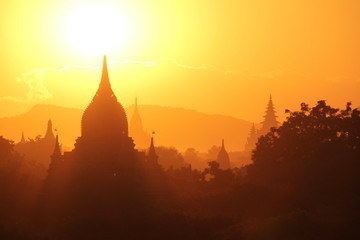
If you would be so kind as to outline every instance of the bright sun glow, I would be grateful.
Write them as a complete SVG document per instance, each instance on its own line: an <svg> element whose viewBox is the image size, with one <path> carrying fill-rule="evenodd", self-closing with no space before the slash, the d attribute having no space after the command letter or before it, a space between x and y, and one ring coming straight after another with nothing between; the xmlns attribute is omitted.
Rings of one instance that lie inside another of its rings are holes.
<svg viewBox="0 0 360 240"><path fill-rule="evenodd" d="M66 30L69 40L73 46L87 54L102 54L114 51L120 47L123 47L126 39L129 38L130 31L129 20L114 8L110 6L98 4L94 4L81 7L73 12L67 20L66 26Z"/></svg>

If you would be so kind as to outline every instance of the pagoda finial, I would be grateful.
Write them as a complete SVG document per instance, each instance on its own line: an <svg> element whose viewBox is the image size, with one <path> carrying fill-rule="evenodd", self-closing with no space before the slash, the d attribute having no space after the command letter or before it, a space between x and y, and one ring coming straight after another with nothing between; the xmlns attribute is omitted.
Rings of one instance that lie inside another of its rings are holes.
<svg viewBox="0 0 360 240"><path fill-rule="evenodd" d="M137 96L135 98L135 111L139 110L138 109Z"/></svg>
<svg viewBox="0 0 360 240"><path fill-rule="evenodd" d="M104 55L103 60L103 64L101 81L99 87L98 92L97 90L97 95L108 95L113 96L114 94L111 88L110 80L109 79L107 63L107 59L106 55Z"/></svg>
<svg viewBox="0 0 360 240"><path fill-rule="evenodd" d="M105 54L103 57L103 63L102 76L102 80L109 80L108 72L107 63L107 58Z"/></svg>
<svg viewBox="0 0 360 240"><path fill-rule="evenodd" d="M224 139L222 139L222 148L224 148Z"/></svg>

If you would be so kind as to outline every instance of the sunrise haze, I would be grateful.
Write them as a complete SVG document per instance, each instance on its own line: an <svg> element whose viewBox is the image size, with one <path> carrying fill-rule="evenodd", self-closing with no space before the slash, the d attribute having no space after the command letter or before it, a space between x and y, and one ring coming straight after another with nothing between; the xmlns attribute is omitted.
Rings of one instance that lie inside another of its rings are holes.
<svg viewBox="0 0 360 240"><path fill-rule="evenodd" d="M105 39L104 51L108 54L113 89L124 106L131 106L135 96L140 97L143 104L188 108L210 114L222 114L254 122L261 122L268 98L272 94L280 120L285 120L284 109L296 109L301 101L315 104L317 100L322 99L337 107L343 107L346 101L352 101L355 106L360 106L360 71L358 65L360 54L360 23L357 19L360 6L359 1L248 1L130 1L71 1L51 2L42 0L32 1L15 0L0 2L0 20L1 24L0 41L1 63L0 116L11 116L24 113L31 109L33 105L41 103L84 109L98 85L98 74L103 53L98 29L108 29L112 41ZM77 26L84 26L87 39L76 38ZM100 18L92 18L93 9L99 9ZM111 9L107 18L107 9ZM86 19L79 20L78 15ZM113 47L107 51L106 46Z"/></svg>

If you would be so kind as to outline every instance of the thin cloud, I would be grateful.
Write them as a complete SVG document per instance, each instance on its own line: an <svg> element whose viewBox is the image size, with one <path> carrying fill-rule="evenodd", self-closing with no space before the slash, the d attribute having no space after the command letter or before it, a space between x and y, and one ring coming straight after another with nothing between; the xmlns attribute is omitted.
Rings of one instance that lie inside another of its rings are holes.
<svg viewBox="0 0 360 240"><path fill-rule="evenodd" d="M17 82L24 83L27 85L28 89L25 100L26 99L28 101L32 101L48 99L52 98L52 95L46 87L44 82L45 78L45 75L48 70L40 69L36 69L33 71L28 73L22 74L22 76L18 78L17 77Z"/></svg>
<svg viewBox="0 0 360 240"><path fill-rule="evenodd" d="M126 64L140 64L146 67L156 67L161 66L164 62L173 64L174 65L178 67L187 69L196 70L201 70L205 71L212 70L225 74L230 74L239 73L236 71L228 70L224 70L212 65L204 64L202 64L199 66L186 65L178 62L177 60L169 58L159 57L161 58L156 58L152 60L148 61L132 60L112 61L111 64L125 63Z"/></svg>
<svg viewBox="0 0 360 240"><path fill-rule="evenodd" d="M284 69L280 69L272 71L271 71L259 73L252 74L248 74L248 77L252 78L255 77L259 77L269 79L274 79L278 77L279 76L283 75L285 71Z"/></svg>
<svg viewBox="0 0 360 240"><path fill-rule="evenodd" d="M155 67L159 65L154 61L145 61L129 60L123 60L121 61L115 61L110 63L113 64L121 63L128 64L138 64L142 65L146 67Z"/></svg>
<svg viewBox="0 0 360 240"><path fill-rule="evenodd" d="M45 83L46 74L49 72L61 72L70 71L75 68L76 69L88 69L90 70L99 69L99 67L87 66L82 66L70 64L65 64L63 68L37 68L29 72L21 74L21 76L16 78L17 82L25 84L27 87L27 91L24 97L4 96L0 97L0 100L10 101L14 102L23 103L31 103L52 98L53 96L46 86Z"/></svg>
<svg viewBox="0 0 360 240"><path fill-rule="evenodd" d="M161 61L165 61L173 64L179 67L188 69L197 70L205 70L203 71L212 70L225 74L230 74L239 73L236 71L228 70L224 70L212 65L204 64L197 66L186 65L178 62L177 60L169 58L155 58L157 59L153 60L154 62Z"/></svg>
<svg viewBox="0 0 360 240"><path fill-rule="evenodd" d="M0 97L0 100L11 101L21 103L32 103L44 100L50 99L54 96L52 94L46 86L45 82L46 76L48 72L66 72L78 69L87 70L96 70L101 68L101 66L90 66L82 65L66 64L61 68L53 68L49 67L45 68L37 68L29 72L23 74L19 77L16 78L17 82L25 84L27 87L27 91L24 97L4 96ZM121 64L139 64L145 67L157 67L161 65L165 62L170 63L178 67L187 69L196 70L206 71L211 70L224 74L228 74L237 73L236 71L229 71L223 70L211 65L203 64L199 66L195 66L187 65L180 63L177 60L169 58L158 58L148 61L132 60L128 60L110 61L110 66Z"/></svg>

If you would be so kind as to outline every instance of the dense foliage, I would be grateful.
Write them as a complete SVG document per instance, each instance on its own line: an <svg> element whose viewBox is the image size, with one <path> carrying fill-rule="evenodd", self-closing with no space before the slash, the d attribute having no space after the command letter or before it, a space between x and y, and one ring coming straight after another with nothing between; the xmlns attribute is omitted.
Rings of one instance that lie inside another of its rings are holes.
<svg viewBox="0 0 360 240"><path fill-rule="evenodd" d="M138 181L135 188L128 192L120 192L119 199L112 208L119 208L107 213L110 218L99 224L98 220L102 213L98 213L96 209L83 209L86 213L86 218L77 212L67 217L64 210L60 208L63 218L52 215L47 211L39 212L44 205L36 202L37 196L44 196L43 183L36 178L37 165L26 164L14 151L12 143L0 137L1 209L0 238L42 239L144 239L144 235L149 239L307 239L359 239L360 209L360 111L352 108L349 102L343 111L328 106L325 101L319 101L315 108L302 103L300 111L287 111L289 115L284 123L260 138L253 153L253 164L242 168L222 170L217 162L209 162L208 167L201 171L187 167L175 168L175 164L183 161L180 153L174 149L163 149L172 160L172 167L166 170L153 166L144 168L143 182ZM195 157L196 150L189 150L186 154ZM123 190L130 186L124 178ZM141 199L128 198L130 192ZM41 217L48 219L51 224L47 224ZM92 196L96 199L99 194L93 192ZM106 186L101 184L100 189L106 190ZM104 210L109 210L107 206L101 206ZM146 182L146 186L137 186ZM86 196L89 204L93 204Z"/></svg>

